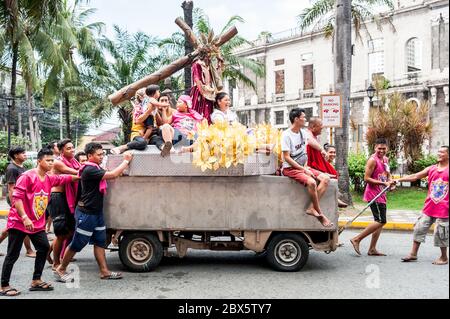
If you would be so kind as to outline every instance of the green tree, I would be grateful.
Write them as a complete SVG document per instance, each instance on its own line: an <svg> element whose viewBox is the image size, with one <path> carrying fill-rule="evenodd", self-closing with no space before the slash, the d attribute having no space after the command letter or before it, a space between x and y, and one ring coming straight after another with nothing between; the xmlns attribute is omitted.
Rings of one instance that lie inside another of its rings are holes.
<svg viewBox="0 0 450 319"><path fill-rule="evenodd" d="M90 8L87 9L81 6L81 1L75 1L71 6L71 1L62 0L63 8L58 14L57 23L53 24L46 24L46 34L40 34L36 39L37 44L41 44L40 46L42 53L42 61L47 67L43 95L44 103L47 106L53 105L57 99L62 99L64 107L66 132L66 137L72 138L72 127L74 123L71 120L71 107L74 102L77 107L78 95L86 92L90 87L84 87L79 76L81 66L98 70L105 67L105 61L97 37L101 34L104 24L100 22L90 23L85 22L95 10ZM46 50L45 43L51 41L55 42L55 46Z"/></svg>
<svg viewBox="0 0 450 319"><path fill-rule="evenodd" d="M161 67L163 60L158 49L158 40L141 32L131 34L118 26L114 25L115 38L112 40L104 36L99 42L102 47L111 58L107 65L105 70L96 74L91 71L86 71L83 77L84 81L88 81L96 90L93 96L95 98L103 97L102 101L98 101L94 109L94 115L98 118L110 115L114 109L112 105L105 97L109 94L142 78L147 75L156 71ZM129 140L132 122L132 107L131 103L127 101L118 106L118 111L119 117L122 123L122 129L125 142ZM91 103L92 100L87 99L86 103Z"/></svg>
<svg viewBox="0 0 450 319"><path fill-rule="evenodd" d="M16 116L16 102L15 98L16 94L17 77L18 69L20 69L25 80L30 85L34 85L36 74L36 66L31 38L41 30L41 26L43 22L53 23L58 12L61 8L61 0L55 0L38 1L28 0L5 0L0 3L0 51L0 55L9 67L11 75L11 82L10 91L13 98L12 112L14 119Z"/></svg>
<svg viewBox="0 0 450 319"><path fill-rule="evenodd" d="M308 30L315 31L324 31L326 37L332 37L334 34L336 23L335 9L337 0L317 0L309 7L304 9L302 13L298 17L300 30L304 31ZM351 0L351 17L356 37L361 39L361 30L365 31L369 34L366 23L368 21L374 21L377 25L377 27L381 29L381 19L375 12L375 7L386 7L390 10L394 9L393 0Z"/></svg>

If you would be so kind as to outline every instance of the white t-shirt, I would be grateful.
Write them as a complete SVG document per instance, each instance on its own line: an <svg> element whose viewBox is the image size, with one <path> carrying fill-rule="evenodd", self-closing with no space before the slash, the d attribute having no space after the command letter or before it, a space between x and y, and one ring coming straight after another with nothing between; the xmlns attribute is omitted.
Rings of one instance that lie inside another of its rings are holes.
<svg viewBox="0 0 450 319"><path fill-rule="evenodd" d="M226 113L221 111L222 110L215 109L211 116L211 120L213 124L220 121L228 121L230 124L234 122L239 122L239 120L237 114L231 110L228 110Z"/></svg>
<svg viewBox="0 0 450 319"><path fill-rule="evenodd" d="M307 156L306 149L307 137L307 133L305 129L301 129L299 133L294 133L291 128L290 128L282 133L282 139L281 143L282 151L283 152L289 151L292 159L296 161L299 165L304 166L307 164ZM290 168L291 166L283 157L283 168Z"/></svg>

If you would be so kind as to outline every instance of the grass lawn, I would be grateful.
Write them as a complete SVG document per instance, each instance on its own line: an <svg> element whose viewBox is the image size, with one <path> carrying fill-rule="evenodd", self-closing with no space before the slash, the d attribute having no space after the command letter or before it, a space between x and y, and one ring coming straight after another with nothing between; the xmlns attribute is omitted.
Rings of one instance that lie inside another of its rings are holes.
<svg viewBox="0 0 450 319"><path fill-rule="evenodd" d="M411 187L409 188L398 188L393 192L388 194L388 209L401 210L410 210L421 211L423 207L425 199L427 195L427 189L421 188ZM367 204L362 200L362 194L357 194L356 192L352 192L354 204L363 205Z"/></svg>

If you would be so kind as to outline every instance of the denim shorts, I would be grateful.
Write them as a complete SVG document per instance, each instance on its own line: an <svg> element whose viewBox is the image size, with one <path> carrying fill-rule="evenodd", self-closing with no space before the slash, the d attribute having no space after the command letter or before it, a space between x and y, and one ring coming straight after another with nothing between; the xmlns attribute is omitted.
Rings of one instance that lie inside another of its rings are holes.
<svg viewBox="0 0 450 319"><path fill-rule="evenodd" d="M101 212L98 214L93 215L87 214L83 212L77 208L75 212L76 228L74 236L72 241L70 245L70 249L77 253L81 251L83 248L89 244L97 246L97 247L106 248L106 228L104 220L103 213Z"/></svg>

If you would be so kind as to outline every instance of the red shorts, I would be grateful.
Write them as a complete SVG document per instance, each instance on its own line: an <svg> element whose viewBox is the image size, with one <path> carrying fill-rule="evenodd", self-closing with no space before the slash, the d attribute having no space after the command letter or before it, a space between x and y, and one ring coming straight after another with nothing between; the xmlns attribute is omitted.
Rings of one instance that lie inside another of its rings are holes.
<svg viewBox="0 0 450 319"><path fill-rule="evenodd" d="M305 173L301 170L296 169L292 168L284 168L282 171L283 176L289 177L304 185L305 186L307 185L307 181L311 177ZM324 173L317 170L310 168L308 168L313 174L316 179L319 176Z"/></svg>

